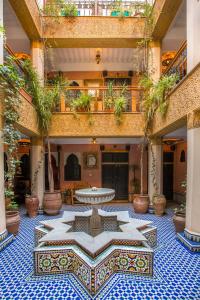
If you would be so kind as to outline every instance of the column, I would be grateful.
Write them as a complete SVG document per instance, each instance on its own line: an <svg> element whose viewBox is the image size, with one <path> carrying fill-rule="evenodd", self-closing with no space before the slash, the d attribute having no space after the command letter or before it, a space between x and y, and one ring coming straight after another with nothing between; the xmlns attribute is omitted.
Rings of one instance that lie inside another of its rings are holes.
<svg viewBox="0 0 200 300"><path fill-rule="evenodd" d="M44 159L44 143L42 139L40 138L32 138L31 157L31 173L32 193L34 194L38 197L39 201L39 205L41 209L43 205L43 200L45 188L45 184ZM31 45L31 49L32 63L39 76L42 85L44 85L44 47L42 42L38 41L32 41Z"/></svg>
<svg viewBox="0 0 200 300"><path fill-rule="evenodd" d="M3 120L1 114L0 115L0 244L7 234L6 233L6 225L5 210L5 206L4 187L4 152L3 135L3 131L2 133L3 127ZM0 33L0 64L3 64L3 35L4 34ZM0 1L0 26L3 26L3 1ZM0 96L3 97L3 93L2 92ZM0 112L2 108L2 107L0 107Z"/></svg>
<svg viewBox="0 0 200 300"><path fill-rule="evenodd" d="M32 63L38 74L42 85L44 84L44 47L42 42L38 41L32 41L31 45L31 49Z"/></svg>
<svg viewBox="0 0 200 300"><path fill-rule="evenodd" d="M41 208L43 205L43 200L45 188L45 182L44 178L45 174L44 167L45 164L44 159L45 154L44 153L44 143L42 139L40 138L35 138L35 137L31 139L31 176L32 190L32 194L37 196L39 200L39 207Z"/></svg>
<svg viewBox="0 0 200 300"><path fill-rule="evenodd" d="M187 0L187 51L187 71L190 72L200 61L200 35L199 31L200 25L200 2L196 0Z"/></svg>
<svg viewBox="0 0 200 300"><path fill-rule="evenodd" d="M149 58L149 72L151 77L155 82L159 80L161 75L161 45L160 41L151 41L149 47L150 47Z"/></svg>
<svg viewBox="0 0 200 300"><path fill-rule="evenodd" d="M150 141L150 143L148 147L148 192L150 199L150 204L152 204L152 198L155 193L162 194L163 190L163 162L163 151L162 142L160 138L156 139L154 139Z"/></svg>
<svg viewBox="0 0 200 300"><path fill-rule="evenodd" d="M187 154L187 185L186 206L186 223L185 236L190 240L200 242L200 113L193 113L188 116L187 144L188 149Z"/></svg>

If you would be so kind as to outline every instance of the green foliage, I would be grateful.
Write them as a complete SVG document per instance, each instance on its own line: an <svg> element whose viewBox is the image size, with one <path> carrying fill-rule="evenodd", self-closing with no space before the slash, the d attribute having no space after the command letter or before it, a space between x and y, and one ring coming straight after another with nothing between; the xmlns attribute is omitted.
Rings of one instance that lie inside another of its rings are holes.
<svg viewBox="0 0 200 300"><path fill-rule="evenodd" d="M112 81L108 83L108 88L105 95L104 101L104 105L105 109L113 109L114 111L114 116L115 114L117 124L120 125L122 121L122 114L126 107L126 103L127 103L125 96L125 93L127 89L127 86L125 85L122 86L122 89L119 94L115 93L118 91L114 91L113 87L113 83Z"/></svg>
<svg viewBox="0 0 200 300"><path fill-rule="evenodd" d="M19 206L16 201L12 200L10 204L9 204L7 209L10 210L14 210L12 211L18 210Z"/></svg>
<svg viewBox="0 0 200 300"><path fill-rule="evenodd" d="M109 81L108 84L104 99L104 105L105 109L109 109L113 108L114 100L115 99L113 87L113 82L111 81Z"/></svg>
<svg viewBox="0 0 200 300"><path fill-rule="evenodd" d="M44 136L48 135L48 131L51 121L52 114L55 109L56 105L58 104L60 99L60 95L62 91L62 87L58 84L57 84L51 88L44 88L41 83L37 73L33 67L31 61L27 60L23 63L23 65L25 72L25 76L26 88L32 97L32 100L36 110L38 119L38 125L42 136Z"/></svg>
<svg viewBox="0 0 200 300"><path fill-rule="evenodd" d="M80 111L84 111L89 112L91 107L92 96L88 94L81 93L79 97L75 99L71 102L71 107L72 111L76 112Z"/></svg>
<svg viewBox="0 0 200 300"><path fill-rule="evenodd" d="M10 189L6 188L4 192L5 198L8 198L13 199L14 197L14 191Z"/></svg>
<svg viewBox="0 0 200 300"><path fill-rule="evenodd" d="M76 4L71 2L67 2L69 3L64 3L66 4L62 5L61 14L62 16L69 17L73 17L78 16L78 12Z"/></svg>
<svg viewBox="0 0 200 300"><path fill-rule="evenodd" d="M178 79L178 76L174 74L169 76L165 75L161 77L158 81L159 82L154 83L151 77L146 74L145 74L140 81L140 87L144 89L143 97L142 102L142 106L144 111L145 117L145 135L147 135L151 125L153 119L156 112L158 111L161 115L163 117L164 117L167 111L168 105L167 97L166 97L169 92L175 85Z"/></svg>
<svg viewBox="0 0 200 300"><path fill-rule="evenodd" d="M114 104L114 112L116 119L117 124L120 125L122 121L122 113L125 109L126 105L126 99L123 95L115 99Z"/></svg>
<svg viewBox="0 0 200 300"><path fill-rule="evenodd" d="M14 178L17 166L19 165L19 161L17 159L16 154L18 146L18 140L20 139L20 135L15 127L15 123L19 120L19 113L18 113L21 103L19 94L19 90L24 86L24 80L20 76L17 67L15 59L8 55L5 60L5 64L0 66L0 87L4 90L5 96L2 101L3 101L3 105L4 111L3 109L4 125L3 132L4 142L7 146L7 151L8 159L7 163L8 167L8 171L5 174L5 179L8 183L8 187L5 193L14 195Z"/></svg>
<svg viewBox="0 0 200 300"><path fill-rule="evenodd" d="M78 12L76 4L70 1L67 3L63 0L50 0L45 6L43 10L42 11L43 14L50 16L59 17L57 16L73 17L78 16Z"/></svg>

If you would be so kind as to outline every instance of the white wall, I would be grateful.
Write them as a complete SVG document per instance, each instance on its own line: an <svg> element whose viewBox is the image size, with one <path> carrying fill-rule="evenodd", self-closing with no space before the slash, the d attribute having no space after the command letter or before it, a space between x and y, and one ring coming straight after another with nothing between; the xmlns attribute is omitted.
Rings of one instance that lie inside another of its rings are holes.
<svg viewBox="0 0 200 300"><path fill-rule="evenodd" d="M187 49L188 53L187 62L187 67L189 73L200 61L200 1L194 0L187 0Z"/></svg>

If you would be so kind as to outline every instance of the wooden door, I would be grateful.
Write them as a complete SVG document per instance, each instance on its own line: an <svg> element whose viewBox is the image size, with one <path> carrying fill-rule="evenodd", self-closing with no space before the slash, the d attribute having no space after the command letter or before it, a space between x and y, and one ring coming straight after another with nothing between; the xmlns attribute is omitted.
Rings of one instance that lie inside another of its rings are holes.
<svg viewBox="0 0 200 300"><path fill-rule="evenodd" d="M128 200L128 183L129 177L128 156L128 152L123 152L119 153L113 152L104 152L106 153L102 153L102 186L107 188L111 188L115 190L116 193L115 198L117 200Z"/></svg>

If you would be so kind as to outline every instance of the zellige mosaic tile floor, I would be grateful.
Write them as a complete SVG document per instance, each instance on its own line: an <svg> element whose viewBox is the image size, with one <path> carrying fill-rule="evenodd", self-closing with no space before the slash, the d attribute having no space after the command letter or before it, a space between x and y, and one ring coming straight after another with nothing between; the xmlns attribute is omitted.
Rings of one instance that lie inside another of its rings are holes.
<svg viewBox="0 0 200 300"><path fill-rule="evenodd" d="M13 242L4 250L0 254L0 299L3 300L33 300L37 299L44 300L80 300L78 299L113 300L117 299L124 300L200 300L200 254L196 253L192 254L179 243L176 238L172 221L172 212L170 211L163 217L158 217L149 214L143 215L134 214L133 210L131 205L110 205L101 207L107 211L122 210L129 210L130 216L135 218L153 221L153 225L157 226L158 232L158 245L155 250L154 265L154 276L151 278L129 275L115 274L93 299L72 274L38 277L33 275L33 269L32 252L34 245L34 227L38 225L40 220L47 220L55 217L40 215L33 219L27 217L24 210L20 211L22 219L19 234ZM63 210L77 210L77 211L89 209L89 207L79 206L64 206Z"/></svg>

